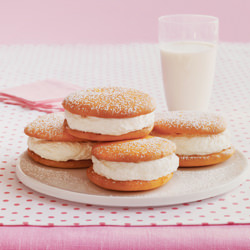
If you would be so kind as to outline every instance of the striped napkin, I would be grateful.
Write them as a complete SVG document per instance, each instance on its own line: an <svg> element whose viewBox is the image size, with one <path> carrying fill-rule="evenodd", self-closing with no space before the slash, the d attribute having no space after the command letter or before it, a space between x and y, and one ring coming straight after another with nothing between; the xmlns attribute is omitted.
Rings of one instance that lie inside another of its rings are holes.
<svg viewBox="0 0 250 250"><path fill-rule="evenodd" d="M62 111L64 110L61 104L62 100L70 93L81 89L79 86L53 80L45 80L36 82L15 87L6 89L0 91L0 101L1 101L7 104L15 105L19 105L23 107L33 109L44 112L49 113L58 111Z"/></svg>

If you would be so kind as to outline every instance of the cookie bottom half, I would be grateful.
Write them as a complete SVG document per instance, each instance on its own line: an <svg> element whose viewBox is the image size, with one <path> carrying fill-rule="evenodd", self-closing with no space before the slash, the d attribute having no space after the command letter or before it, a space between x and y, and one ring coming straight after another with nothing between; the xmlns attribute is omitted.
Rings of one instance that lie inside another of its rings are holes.
<svg viewBox="0 0 250 250"><path fill-rule="evenodd" d="M125 134L119 135L107 135L80 131L71 129L68 125L66 119L64 123L65 129L66 131L73 136L79 138L84 139L88 141L116 141L133 139L142 138L146 136L152 131L153 127L154 126L147 127L140 130L130 132Z"/></svg>
<svg viewBox="0 0 250 250"><path fill-rule="evenodd" d="M142 191L154 189L163 185L169 181L172 177L173 173L170 174L159 178L155 180L147 181L138 180L128 181L118 181L110 179L109 179L94 172L93 167L91 167L87 169L87 176L91 182L92 182L98 186L103 188L105 189L119 191Z"/></svg>
<svg viewBox="0 0 250 250"><path fill-rule="evenodd" d="M47 166L61 168L84 168L89 167L92 165L92 161L90 159L88 160L76 160L60 161L56 161L45 159L40 156L36 154L32 151L28 149L27 151L30 158L39 163Z"/></svg>
<svg viewBox="0 0 250 250"><path fill-rule="evenodd" d="M236 150L232 147L225 149L220 152L207 155L177 155L179 158L179 166L182 167L195 167L211 165L220 163L225 161L231 157L234 153L235 151Z"/></svg>

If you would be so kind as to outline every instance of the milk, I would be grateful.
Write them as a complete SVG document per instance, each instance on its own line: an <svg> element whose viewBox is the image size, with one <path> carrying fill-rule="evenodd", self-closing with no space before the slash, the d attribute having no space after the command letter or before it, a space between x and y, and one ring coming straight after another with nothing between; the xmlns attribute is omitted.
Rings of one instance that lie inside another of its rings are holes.
<svg viewBox="0 0 250 250"><path fill-rule="evenodd" d="M161 44L161 57L163 78L165 91L165 95L167 99L168 109L171 110L207 110L213 82L216 58L216 45L211 43L195 42L178 42L174 43Z"/></svg>

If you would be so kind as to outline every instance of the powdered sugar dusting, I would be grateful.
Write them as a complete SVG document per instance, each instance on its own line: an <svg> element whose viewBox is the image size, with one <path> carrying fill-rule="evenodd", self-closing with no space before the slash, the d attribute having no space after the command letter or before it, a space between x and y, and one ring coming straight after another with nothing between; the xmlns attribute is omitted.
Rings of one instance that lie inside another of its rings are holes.
<svg viewBox="0 0 250 250"><path fill-rule="evenodd" d="M155 110L155 103L153 99L147 94L135 89L126 88L118 87L112 87L108 88L95 88L91 89L83 90L73 93L64 99L63 104L64 108L76 114L93 116L109 118L113 118L134 117L140 115L151 113Z"/></svg>
<svg viewBox="0 0 250 250"><path fill-rule="evenodd" d="M148 137L141 139L131 140L116 142L103 143L97 144L93 147L92 154L98 159L109 161L122 162L134 162L149 161L159 159L171 154L176 150L175 144L170 141L169 140L157 137L152 137L148 136Z"/></svg>
<svg viewBox="0 0 250 250"><path fill-rule="evenodd" d="M202 112L186 111L174 111L172 112L168 112L160 113L156 114L155 124L154 131L159 132L166 134L180 133L183 134L192 134L196 133L201 134L216 134L222 132L226 129L226 120L221 114L217 113Z"/></svg>
<svg viewBox="0 0 250 250"><path fill-rule="evenodd" d="M26 135L40 139L59 141L80 141L80 139L77 139L70 135L65 132L64 129L63 122L64 124L64 112L56 112L58 113L53 113L41 116L40 116L32 122L30 123L26 126L24 131Z"/></svg>

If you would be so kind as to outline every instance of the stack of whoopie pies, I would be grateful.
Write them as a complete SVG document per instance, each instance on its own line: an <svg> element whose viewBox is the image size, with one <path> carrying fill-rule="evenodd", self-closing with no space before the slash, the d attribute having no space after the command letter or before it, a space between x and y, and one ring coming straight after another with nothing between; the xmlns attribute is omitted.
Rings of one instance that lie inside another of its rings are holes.
<svg viewBox="0 0 250 250"><path fill-rule="evenodd" d="M235 152L231 146L227 131L222 118L204 113L196 115L184 112L177 113L169 112L165 113L163 117L155 120L154 112L156 107L154 100L147 94L135 89L116 87L108 87L104 88L95 88L79 91L71 94L64 99L62 103L66 113L56 113L39 117L25 128L25 133L29 136L28 143L28 154L35 161L51 167L76 168L83 168L88 167L87 172L88 179L97 185L106 189L124 191L136 191L153 189L162 185L171 179L179 164L179 157L181 162L180 166L201 166L221 162L229 158ZM204 146L197 151L200 144Z"/></svg>

